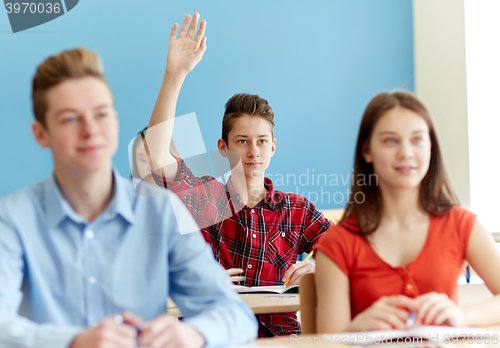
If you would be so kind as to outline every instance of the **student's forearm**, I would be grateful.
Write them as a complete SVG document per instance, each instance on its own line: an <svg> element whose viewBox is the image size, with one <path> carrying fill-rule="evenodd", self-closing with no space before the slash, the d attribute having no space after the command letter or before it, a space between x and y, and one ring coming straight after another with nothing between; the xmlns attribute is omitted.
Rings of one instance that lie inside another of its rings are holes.
<svg viewBox="0 0 500 348"><path fill-rule="evenodd" d="M67 348L76 335L81 332L83 328L66 326L66 327L49 324L38 324L18 315L9 315L0 312L0 347L7 348Z"/></svg>
<svg viewBox="0 0 500 348"><path fill-rule="evenodd" d="M500 295L496 295L496 296L490 299L477 304L472 305L468 305L461 308L464 314L466 322L468 326L486 326L498 324L500 323L500 318L497 316L500 311Z"/></svg>
<svg viewBox="0 0 500 348"><path fill-rule="evenodd" d="M166 180L173 180L177 172L177 163L170 152L170 144L172 137L177 100L183 83L186 76L185 74L173 74L166 72L162 84L151 118L146 136L147 145L154 171L159 175L165 175ZM164 168L163 173L160 168Z"/></svg>
<svg viewBox="0 0 500 348"><path fill-rule="evenodd" d="M151 127L168 120L172 120L175 116L176 105L181 88L186 76L184 73L176 74L165 72L164 78L162 84L151 118L149 125Z"/></svg>

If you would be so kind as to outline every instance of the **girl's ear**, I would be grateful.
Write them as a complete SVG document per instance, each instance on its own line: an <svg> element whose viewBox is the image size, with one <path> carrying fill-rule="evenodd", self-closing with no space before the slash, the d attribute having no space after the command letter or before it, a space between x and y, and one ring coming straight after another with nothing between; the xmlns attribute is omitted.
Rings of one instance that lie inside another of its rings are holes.
<svg viewBox="0 0 500 348"><path fill-rule="evenodd" d="M369 146L368 145L364 145L362 148L362 156L365 161L365 162L370 163L374 162L373 161Z"/></svg>
<svg viewBox="0 0 500 348"><path fill-rule="evenodd" d="M217 144L220 154L224 157L228 157L227 151L227 145L225 141L221 138L219 138Z"/></svg>

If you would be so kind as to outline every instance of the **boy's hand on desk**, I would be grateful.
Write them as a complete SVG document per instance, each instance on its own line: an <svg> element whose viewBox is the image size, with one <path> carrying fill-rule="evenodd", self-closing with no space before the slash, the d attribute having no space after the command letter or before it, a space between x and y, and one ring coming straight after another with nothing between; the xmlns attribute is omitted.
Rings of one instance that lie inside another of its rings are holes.
<svg viewBox="0 0 500 348"><path fill-rule="evenodd" d="M285 273L282 280L285 282L290 278L289 282L286 286L288 287L300 284L299 283L299 279L303 274L314 273L316 264L309 261L298 261L298 262L290 266Z"/></svg>
<svg viewBox="0 0 500 348"><path fill-rule="evenodd" d="M351 322L346 330L347 331L360 331L383 330L389 330L394 329L403 330L407 329L406 323L412 311L416 311L418 307L418 304L416 300L403 295L394 295L382 297L365 310L357 315Z"/></svg>
<svg viewBox="0 0 500 348"><path fill-rule="evenodd" d="M464 314L460 308L445 294L441 293L431 292L420 296L416 299L419 304L419 310L416 319L416 324L431 325L441 325L443 324L456 327L467 326Z"/></svg>
<svg viewBox="0 0 500 348"><path fill-rule="evenodd" d="M187 323L181 322L176 318L167 314L161 315L152 321L146 323L141 326L141 333L139 336L139 344L142 346L148 346L156 348L202 348L206 343L204 338L197 330Z"/></svg>
<svg viewBox="0 0 500 348"><path fill-rule="evenodd" d="M168 50L166 73L175 75L180 74L186 74L193 70L194 68L201 59L206 49L206 38L204 36L206 25L205 20L201 21L199 29L195 37L196 28L200 15L196 12L188 29L189 20L192 18L189 14L185 18L179 33L179 38L176 39L177 30L179 26L177 23L173 26L170 37L169 52Z"/></svg>
<svg viewBox="0 0 500 348"><path fill-rule="evenodd" d="M115 323L112 317L108 317L93 327L82 332L76 336L68 348L105 348L109 347L124 348L136 348L136 343L137 331L132 327Z"/></svg>

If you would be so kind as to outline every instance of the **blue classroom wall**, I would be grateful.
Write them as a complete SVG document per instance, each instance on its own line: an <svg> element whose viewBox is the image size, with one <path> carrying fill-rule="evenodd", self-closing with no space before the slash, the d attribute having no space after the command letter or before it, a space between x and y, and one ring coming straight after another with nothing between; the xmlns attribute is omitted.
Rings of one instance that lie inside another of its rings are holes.
<svg viewBox="0 0 500 348"><path fill-rule="evenodd" d="M102 57L107 78L113 91L120 120L120 146L113 161L124 177L130 174L127 150L128 142L147 124L159 90L165 66L171 27L188 13L198 11L207 22L208 49L203 59L186 80L178 103L177 116L195 111L207 150L215 149L221 130L221 121L225 103L231 95L241 92L256 93L269 100L276 114L276 129L277 149L267 173L275 182L276 189L302 194L311 199L321 209L342 208L346 202L357 130L362 113L369 100L380 91L399 89L414 91L412 0L326 0L313 2L281 0L203 1L179 1L81 0L74 9L53 21L13 35L5 11L0 11L0 162L0 198L49 175L53 166L49 150L39 148L33 139L30 127L33 118L30 96L31 81L37 65L47 57L62 50L82 46L96 50Z"/></svg>

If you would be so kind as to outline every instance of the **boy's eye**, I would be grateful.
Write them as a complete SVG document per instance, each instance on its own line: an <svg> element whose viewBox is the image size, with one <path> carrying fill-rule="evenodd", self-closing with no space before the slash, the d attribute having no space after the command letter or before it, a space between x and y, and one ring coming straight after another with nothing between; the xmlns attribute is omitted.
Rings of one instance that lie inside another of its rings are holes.
<svg viewBox="0 0 500 348"><path fill-rule="evenodd" d="M108 114L103 112L102 112L97 115L99 118L103 118L107 116L108 116Z"/></svg>
<svg viewBox="0 0 500 348"><path fill-rule="evenodd" d="M76 121L78 119L75 117L69 117L65 118L61 121L64 123L71 123Z"/></svg>
<svg viewBox="0 0 500 348"><path fill-rule="evenodd" d="M241 139L237 141L239 142L237 143L244 144L248 141Z"/></svg>
<svg viewBox="0 0 500 348"><path fill-rule="evenodd" d="M262 144L268 143L267 142L267 140L263 140L265 139L258 141Z"/></svg>

